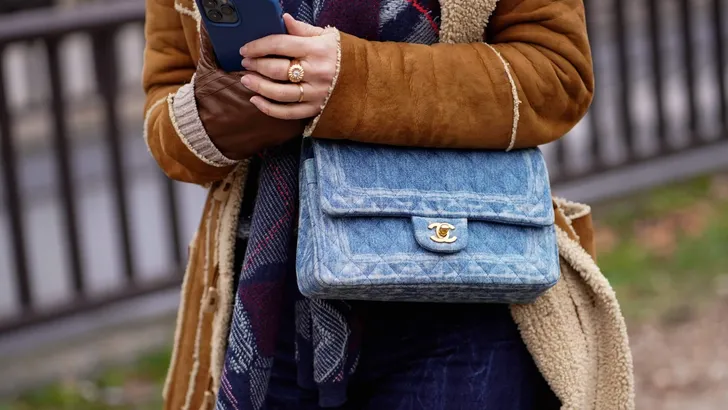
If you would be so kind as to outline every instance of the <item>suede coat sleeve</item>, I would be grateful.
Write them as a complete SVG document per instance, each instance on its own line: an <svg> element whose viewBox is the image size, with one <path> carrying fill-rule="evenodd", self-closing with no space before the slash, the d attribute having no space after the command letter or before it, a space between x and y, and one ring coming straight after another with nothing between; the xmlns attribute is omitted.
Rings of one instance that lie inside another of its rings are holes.
<svg viewBox="0 0 728 410"><path fill-rule="evenodd" d="M203 162L187 147L179 136L169 109L168 97L177 92L179 88L191 80L196 68L196 63L188 46L180 15L174 8L174 0L147 0L145 29L146 43L144 54L143 85L146 94L145 111L145 138L152 155L162 169L170 178L191 183L204 184L220 180L230 173L234 166L216 167Z"/></svg>
<svg viewBox="0 0 728 410"><path fill-rule="evenodd" d="M493 149L532 147L558 139L569 131L585 114L592 100L594 85L590 47L588 41L582 0L500 0L490 20L486 34L488 43L423 45L367 41L342 33L340 72L333 91L312 132L314 137L408 146Z"/></svg>

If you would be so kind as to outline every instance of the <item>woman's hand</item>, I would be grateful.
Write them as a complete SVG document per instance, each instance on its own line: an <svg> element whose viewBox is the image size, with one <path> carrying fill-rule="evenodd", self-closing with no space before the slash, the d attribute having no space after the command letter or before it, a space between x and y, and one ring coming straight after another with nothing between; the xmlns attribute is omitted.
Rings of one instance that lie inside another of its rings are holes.
<svg viewBox="0 0 728 410"><path fill-rule="evenodd" d="M305 120L285 121L266 115L249 101L256 94L242 85L240 73L227 73L218 67L208 33L203 24L201 28L200 57L197 66L194 87L194 97L198 114L207 135L212 143L223 156L232 160L241 160L300 136L305 127ZM204 146L201 150L208 151Z"/></svg>
<svg viewBox="0 0 728 410"><path fill-rule="evenodd" d="M249 100L262 112L272 117L289 120L311 118L319 114L325 102L337 70L338 50L338 33L334 30L326 30L296 20L289 14L285 14L284 19L289 35L272 35L251 42L242 47L240 52L243 57L242 66L249 71L241 80L243 85L259 95L253 97ZM301 83L295 84L288 81L288 70L294 57L304 69L304 78Z"/></svg>

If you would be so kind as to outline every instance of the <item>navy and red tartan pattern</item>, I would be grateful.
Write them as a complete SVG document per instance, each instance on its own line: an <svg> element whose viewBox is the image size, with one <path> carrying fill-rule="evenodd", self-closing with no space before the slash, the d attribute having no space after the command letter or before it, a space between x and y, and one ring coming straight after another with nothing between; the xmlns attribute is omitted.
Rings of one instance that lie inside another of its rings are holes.
<svg viewBox="0 0 728 410"><path fill-rule="evenodd" d="M258 192L252 217L250 234L236 294L225 359L216 406L216 410L264 410L269 379L275 351L286 284L295 281L295 249L292 245L298 209L298 182L300 141L293 141L262 154ZM306 388L318 388L321 407L335 407L345 402L348 378L356 369L362 330L356 313L347 302L306 299L298 293L295 304L296 326L296 357L299 385ZM298 19L321 27L333 26L346 33L370 40L431 44L437 41L440 17L439 3L435 0L282 0L283 9Z"/></svg>
<svg viewBox="0 0 728 410"><path fill-rule="evenodd" d="M282 298L287 278L292 274L288 261L295 255L290 245L295 224L297 204L297 181L298 165L297 144L295 141L266 152L261 162L259 189L252 218L250 236L238 283L217 404L217 410L256 410L262 408L267 392L268 379L275 351Z"/></svg>

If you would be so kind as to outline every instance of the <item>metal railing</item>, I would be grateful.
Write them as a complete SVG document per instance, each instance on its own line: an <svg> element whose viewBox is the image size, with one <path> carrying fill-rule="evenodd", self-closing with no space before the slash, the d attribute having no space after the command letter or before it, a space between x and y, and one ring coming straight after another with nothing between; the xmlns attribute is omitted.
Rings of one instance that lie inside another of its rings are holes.
<svg viewBox="0 0 728 410"><path fill-rule="evenodd" d="M593 52L597 89L591 109L584 123L586 148L580 154L586 166L574 172L567 149L569 137L554 143L555 153L553 165L555 183L576 179L673 155L709 145L728 141L728 97L726 47L725 39L728 34L728 16L722 0L585 0L588 29ZM675 98L687 102L686 107L675 107ZM704 96L713 93L711 102L706 102ZM711 110L713 115L701 115Z"/></svg>
<svg viewBox="0 0 728 410"><path fill-rule="evenodd" d="M50 89L50 111L52 118L52 151L55 157L58 178L57 193L61 200L65 234L63 238L67 244L69 268L74 296L71 302L53 309L38 310L34 300L30 281L23 199L19 188L16 141L13 135L14 116L10 115L5 84L9 81L0 63L0 134L5 207L10 233L17 298L21 309L20 315L0 324L0 333L36 323L99 307L103 305L177 285L180 281L179 268L182 257L177 204L174 199L175 184L165 179L166 214L173 268L165 279L152 283L138 284L136 280L135 259L130 237L128 186L125 176L123 154L118 117L118 63L115 49L114 36L122 26L144 21L144 3L136 1L120 1L112 3L88 5L78 9L23 12L0 20L0 55L9 44L20 42L42 41L45 47ZM126 282L125 286L113 294L95 298L88 294L79 236L77 188L74 184L72 154L69 145L69 135L59 52L61 40L74 33L85 33L91 35L97 89L103 102L104 134L114 196L116 230L122 250L122 261Z"/></svg>
<svg viewBox="0 0 728 410"><path fill-rule="evenodd" d="M76 9L20 13L0 18L0 57L8 45L31 41L43 42L47 59L52 123L52 148L58 180L57 191L64 221L63 239L67 244L67 260L74 300L52 309L39 309L35 302L29 272L24 200L18 181L17 141L14 132L14 118L9 107L6 86L10 80L0 63L0 144L4 211L9 231L15 291L20 307L20 314L0 322L0 333L94 308L106 304L179 285L183 255L178 205L175 199L176 185L165 178L163 189L168 246L172 259L169 273L156 282L138 282L137 261L130 234L129 187L123 165L125 161L118 115L119 73L114 36L124 25L142 22L144 18L144 3L140 1L118 1L89 5ZM587 2L587 17L594 51L595 69L599 87L591 112L574 132L582 143L582 169L575 170L572 164L568 137L554 144L551 167L555 181L566 181L683 152L712 143L728 141L728 112L726 92L725 13L720 0L702 1L702 8L695 9L691 0L591 1ZM103 130L113 195L114 216L125 280L123 288L99 298L89 294L79 238L78 207L62 74L59 68L59 45L64 38L77 33L91 35L97 91L103 104ZM713 74L713 117L702 116L701 80L704 72ZM676 93L687 102L681 121L676 122L669 100ZM710 45L710 64L696 64L696 45ZM673 14L680 28L676 31L665 26L665 8L674 7ZM648 66L648 75L639 76L635 69L635 56L648 59L636 68ZM639 112L647 102L653 107L646 123ZM641 148L643 129L648 129L650 150ZM635 37L630 34L637 27L642 33L638 45L641 49L635 50ZM662 63L676 54L682 55L668 69ZM610 160L610 151L618 151L617 160ZM674 135L681 135L681 143L671 141ZM632 13L629 7L638 7L643 13ZM696 24L696 13L701 14L700 24ZM676 77L682 86L674 87ZM644 93L635 97L635 89Z"/></svg>

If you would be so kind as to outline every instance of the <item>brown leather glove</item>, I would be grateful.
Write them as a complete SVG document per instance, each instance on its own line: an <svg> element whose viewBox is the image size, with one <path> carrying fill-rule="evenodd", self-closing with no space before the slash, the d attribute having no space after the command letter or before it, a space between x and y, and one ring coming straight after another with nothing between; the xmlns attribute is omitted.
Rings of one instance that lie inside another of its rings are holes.
<svg viewBox="0 0 728 410"><path fill-rule="evenodd" d="M283 120L270 117L258 110L249 100L255 93L243 86L240 81L245 72L227 73L218 67L213 48L206 29L201 26L200 57L196 71L194 90L199 116L209 137L220 152L228 158L238 160L247 158L264 150L281 144L302 134L305 126L305 120Z"/></svg>

